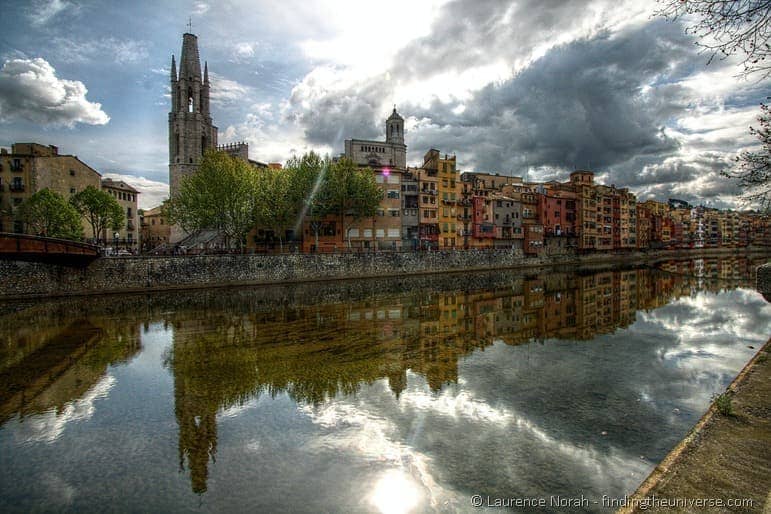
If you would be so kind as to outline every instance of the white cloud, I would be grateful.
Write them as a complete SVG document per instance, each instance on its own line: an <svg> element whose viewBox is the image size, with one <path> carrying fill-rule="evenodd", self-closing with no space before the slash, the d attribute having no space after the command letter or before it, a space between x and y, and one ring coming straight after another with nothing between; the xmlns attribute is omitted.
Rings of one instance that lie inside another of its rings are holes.
<svg viewBox="0 0 771 514"><path fill-rule="evenodd" d="M233 80L228 79L216 73L210 71L209 73L211 86L210 99L213 105L225 106L226 105L240 103L251 95L253 91L251 87Z"/></svg>
<svg viewBox="0 0 771 514"><path fill-rule="evenodd" d="M207 3L200 1L193 3L193 8L192 13L196 15L201 15L205 14L209 11L210 7Z"/></svg>
<svg viewBox="0 0 771 514"><path fill-rule="evenodd" d="M100 103L91 102L86 99L87 89L82 82L57 78L55 69L45 60L41 58L33 59L18 59L7 61L0 70L0 121L8 121L22 119L45 125L55 125L72 127L77 123L96 125L103 125L109 122L110 118L102 109Z"/></svg>
<svg viewBox="0 0 771 514"><path fill-rule="evenodd" d="M60 13L68 9L76 10L77 6L65 0L44 0L35 2L31 5L28 11L28 16L32 25L35 26L41 26L45 25Z"/></svg>
<svg viewBox="0 0 771 514"><path fill-rule="evenodd" d="M90 40L77 40L66 38L56 38L52 40L51 52L59 61L80 63L87 62L102 58L107 58L109 62L120 64L128 64L146 61L149 56L148 42L129 39L119 39L111 37Z"/></svg>
<svg viewBox="0 0 771 514"><path fill-rule="evenodd" d="M138 197L138 208L145 209L156 207L169 197L169 187L167 183L159 182L140 176L138 176L108 172L103 174L103 178L110 178L116 180L121 180L133 187L137 189L140 193Z"/></svg>

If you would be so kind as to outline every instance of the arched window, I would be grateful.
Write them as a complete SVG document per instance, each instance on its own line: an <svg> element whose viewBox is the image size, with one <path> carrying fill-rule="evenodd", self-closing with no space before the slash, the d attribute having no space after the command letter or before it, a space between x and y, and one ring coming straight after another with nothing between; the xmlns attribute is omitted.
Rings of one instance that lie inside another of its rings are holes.
<svg viewBox="0 0 771 514"><path fill-rule="evenodd" d="M188 112L192 113L193 111L194 113L194 108L193 95L192 88L188 88Z"/></svg>

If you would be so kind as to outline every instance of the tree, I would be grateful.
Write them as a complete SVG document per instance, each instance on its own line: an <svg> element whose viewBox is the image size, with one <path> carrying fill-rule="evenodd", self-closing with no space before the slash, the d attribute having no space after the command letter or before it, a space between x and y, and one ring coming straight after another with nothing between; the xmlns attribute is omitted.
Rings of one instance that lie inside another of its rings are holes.
<svg viewBox="0 0 771 514"><path fill-rule="evenodd" d="M383 196L383 192L376 182L372 170L368 168L359 169L353 161L347 158L341 158L340 160L331 164L327 174L328 188L329 212L340 216L341 224L348 247L350 248L349 228L363 218L375 216Z"/></svg>
<svg viewBox="0 0 771 514"><path fill-rule="evenodd" d="M122 208L118 203L116 199L108 193L91 185L69 198L71 205L83 216L92 228L94 240L99 240L107 229L115 230L119 230L125 221L125 216Z"/></svg>
<svg viewBox="0 0 771 514"><path fill-rule="evenodd" d="M204 229L217 229L223 234L229 247L241 248L245 243L246 235L255 223L255 218L257 197L257 177L258 171L247 162L230 156L226 153L210 150L205 153L198 170L181 181L179 189L175 195L165 206L164 213L171 223L179 224L186 232L193 232Z"/></svg>
<svg viewBox="0 0 771 514"><path fill-rule="evenodd" d="M329 157L324 158L312 151L299 158L294 157L287 162L284 168L294 176L293 181L295 185L295 190L300 201L300 207L296 226L301 229L302 219L307 219L315 239L315 247L319 248L319 234L324 219L330 212L329 190L327 176L330 165Z"/></svg>
<svg viewBox="0 0 771 514"><path fill-rule="evenodd" d="M294 226L301 211L301 204L298 200L299 194L295 187L296 174L293 169L270 169L261 170L257 176L257 199L255 207L255 221L257 225L271 229L278 238L281 250L283 252L283 242L286 231Z"/></svg>
<svg viewBox="0 0 771 514"><path fill-rule="evenodd" d="M83 231L79 213L60 194L46 188L35 193L28 198L19 206L18 213L19 218L27 225L28 229L37 235L67 239L82 239Z"/></svg>
<svg viewBox="0 0 771 514"><path fill-rule="evenodd" d="M744 76L759 73L762 79L768 77L771 71L771 0L658 0L664 6L654 13L670 21L681 19L687 22L686 33L698 36L697 45L710 54L709 63L718 55L723 59L735 54L743 56Z"/></svg>
<svg viewBox="0 0 771 514"><path fill-rule="evenodd" d="M747 204L757 204L767 212L771 209L771 111L768 104L761 104L761 113L758 117L759 128L750 127L750 133L757 137L761 146L756 150L745 150L736 157L735 165L732 169L722 172L723 175L737 180L739 185L744 191L742 198Z"/></svg>

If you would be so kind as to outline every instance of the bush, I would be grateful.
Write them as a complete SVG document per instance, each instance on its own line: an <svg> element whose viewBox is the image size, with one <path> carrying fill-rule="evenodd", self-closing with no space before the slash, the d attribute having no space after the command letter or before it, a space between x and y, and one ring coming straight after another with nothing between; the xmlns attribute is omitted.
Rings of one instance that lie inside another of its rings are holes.
<svg viewBox="0 0 771 514"><path fill-rule="evenodd" d="M716 408L719 413L724 416L733 416L732 403L732 399L730 393L726 392L718 395L713 395L713 400Z"/></svg>

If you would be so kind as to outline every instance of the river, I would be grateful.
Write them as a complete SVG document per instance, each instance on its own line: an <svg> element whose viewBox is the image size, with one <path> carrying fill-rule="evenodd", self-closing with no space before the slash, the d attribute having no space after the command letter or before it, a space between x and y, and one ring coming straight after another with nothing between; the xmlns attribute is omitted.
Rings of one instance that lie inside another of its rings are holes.
<svg viewBox="0 0 771 514"><path fill-rule="evenodd" d="M771 307L751 286L755 262L740 257L664 263L658 268L506 271L281 286L45 300L3 303L0 318L0 511L237 512L479 512L473 501L492 511L521 502L546 502L538 507L513 510L610 512L604 502L629 495L707 409L713 395L721 392L771 334Z"/></svg>

